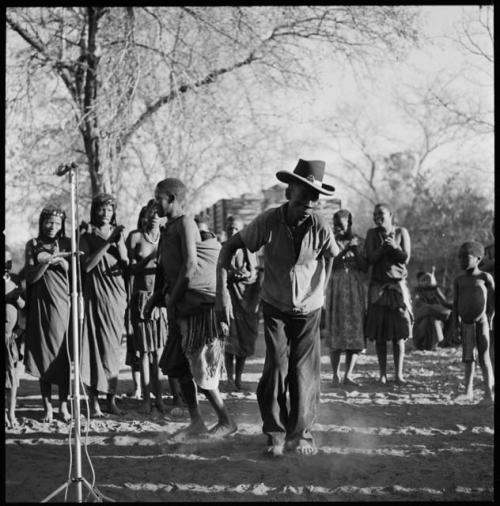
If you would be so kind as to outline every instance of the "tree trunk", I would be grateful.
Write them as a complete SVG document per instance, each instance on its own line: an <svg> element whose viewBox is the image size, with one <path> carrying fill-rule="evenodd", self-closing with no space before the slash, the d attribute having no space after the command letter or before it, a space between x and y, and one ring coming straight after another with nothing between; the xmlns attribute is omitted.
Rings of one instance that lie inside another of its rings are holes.
<svg viewBox="0 0 500 506"><path fill-rule="evenodd" d="M80 129L82 135L88 162L88 169L90 174L92 195L93 198L98 194L104 192L109 193L111 190L109 182L109 176L105 173L101 158L98 114L97 107L97 98L99 89L98 74L99 57L96 53L97 45L98 22L103 13L103 9L96 7L88 7L87 43L82 45L82 60L85 66L84 94L82 108L82 125Z"/></svg>

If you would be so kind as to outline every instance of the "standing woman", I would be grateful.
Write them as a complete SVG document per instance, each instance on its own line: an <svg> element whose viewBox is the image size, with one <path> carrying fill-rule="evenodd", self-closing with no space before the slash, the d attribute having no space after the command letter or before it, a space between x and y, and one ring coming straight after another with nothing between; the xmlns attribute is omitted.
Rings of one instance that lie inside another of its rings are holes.
<svg viewBox="0 0 500 506"><path fill-rule="evenodd" d="M345 351L346 357L345 373L343 383L347 385L356 385L352 375L358 355L365 347L364 329L365 319L365 302L366 298L363 275L368 269L368 264L364 252L364 240L352 232L352 214L346 209L341 209L333 215L333 227L335 240L341 252L333 259L332 277L327 288L325 312L326 330L329 341L331 363L333 374L333 386L340 386L340 363L341 353Z"/></svg>
<svg viewBox="0 0 500 506"><path fill-rule="evenodd" d="M159 357L165 345L167 333L167 320L166 307L154 307L149 318L144 317L144 307L153 294L157 263L157 253L160 236L160 219L157 213L154 198L141 211L139 218L138 229L131 232L126 240L130 264L130 270L133 277L132 292L130 303L130 313L133 332L133 347L135 352L139 357L144 407L144 413L149 414L152 410L150 394L152 385L154 391L156 408L163 413L165 409L163 404L160 374L158 364Z"/></svg>
<svg viewBox="0 0 500 506"><path fill-rule="evenodd" d="M387 359L387 341L393 341L393 355L395 370L395 380L397 384L405 383L403 375L403 365L405 349L405 340L412 337L412 330L413 318L410 295L406 280L407 276L407 267L410 257L410 237L408 231L403 227L396 227L393 223L393 215L387 204L377 204L374 209L373 217L376 227L368 230L366 240L366 252L368 261L372 268L369 289L368 307L366 323L366 335L368 339L375 341L380 373L379 381L383 384L387 383L386 365Z"/></svg>
<svg viewBox="0 0 500 506"><path fill-rule="evenodd" d="M40 215L38 236L27 242L25 250L26 296L26 312L25 371L39 379L44 411L43 422L51 422L53 418L53 410L51 400L51 384L57 384L59 388L60 414L64 421L69 421L71 417L68 410L68 398L70 372L67 345L67 336L70 312L68 262L64 257L64 253L71 253L70 239L65 236L65 213L58 207L50 205L43 208Z"/></svg>
<svg viewBox="0 0 500 506"><path fill-rule="evenodd" d="M124 331L124 322L127 299L125 275L128 263L127 250L123 234L124 226L116 226L116 200L112 195L100 194L93 199L91 207L90 230L80 237L80 249L83 253L82 258L83 269L85 273L83 291L85 306L85 317L84 330L82 334L81 375L84 382L89 388L91 415L98 417L103 416L98 400L99 391L107 394L106 411L118 415L122 413L116 405L116 397L121 354L121 338Z"/></svg>

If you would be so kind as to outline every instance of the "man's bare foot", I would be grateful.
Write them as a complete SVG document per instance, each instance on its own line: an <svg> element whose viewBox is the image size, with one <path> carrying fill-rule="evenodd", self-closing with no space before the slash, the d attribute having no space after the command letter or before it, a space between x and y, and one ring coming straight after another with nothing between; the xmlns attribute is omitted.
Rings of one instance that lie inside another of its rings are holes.
<svg viewBox="0 0 500 506"><path fill-rule="evenodd" d="M268 435L268 445L265 451L265 455L269 457L283 457L285 449L284 433L283 436L279 435L278 436L274 435L275 436Z"/></svg>
<svg viewBox="0 0 500 506"><path fill-rule="evenodd" d="M282 443L275 443L277 444L270 445L267 447L265 452L266 456L273 457L280 457L284 455L284 444Z"/></svg>
<svg viewBox="0 0 500 506"><path fill-rule="evenodd" d="M201 421L192 422L187 428L179 430L179 431L172 435L171 439L175 442L182 442L191 438L195 438L196 436L200 436L208 434L208 430L204 422L200 420Z"/></svg>
<svg viewBox="0 0 500 506"><path fill-rule="evenodd" d="M71 415L68 409L67 404L68 403L61 403L60 409L59 410L59 414L61 418L64 422L69 422L71 419Z"/></svg>
<svg viewBox="0 0 500 506"><path fill-rule="evenodd" d="M11 424L10 419L7 413L7 411L5 411L5 427L7 428L11 428Z"/></svg>
<svg viewBox="0 0 500 506"><path fill-rule="evenodd" d="M384 385L388 384L387 383L387 376L385 375L381 375L378 380L378 383Z"/></svg>
<svg viewBox="0 0 500 506"><path fill-rule="evenodd" d="M47 423L51 423L53 420L53 412L52 408L48 408L50 409L44 411L44 415L42 419L42 422Z"/></svg>
<svg viewBox="0 0 500 506"><path fill-rule="evenodd" d="M466 400L473 402L474 400L474 395L473 390L469 390L471 391L466 391L465 396Z"/></svg>
<svg viewBox="0 0 500 506"><path fill-rule="evenodd" d="M294 450L296 454L301 455L315 455L318 451L317 447L314 444L311 440L300 438L297 442Z"/></svg>
<svg viewBox="0 0 500 506"><path fill-rule="evenodd" d="M208 431L211 437L224 437L234 433L238 430L237 425L232 422L228 424L224 424L220 422L213 427Z"/></svg>

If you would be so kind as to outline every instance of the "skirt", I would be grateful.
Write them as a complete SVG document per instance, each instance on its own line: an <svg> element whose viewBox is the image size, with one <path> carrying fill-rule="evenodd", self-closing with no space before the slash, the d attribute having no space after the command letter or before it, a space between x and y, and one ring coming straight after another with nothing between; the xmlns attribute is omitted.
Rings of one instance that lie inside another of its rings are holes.
<svg viewBox="0 0 500 506"><path fill-rule="evenodd" d="M144 319L144 309L147 302L151 297L152 292L144 291L137 291L132 294L130 305L130 315L133 332L133 347L136 352L143 353L156 351L164 347L166 342L168 326L166 308L160 307L155 307L152 312L150 319Z"/></svg>
<svg viewBox="0 0 500 506"><path fill-rule="evenodd" d="M366 317L365 334L370 341L380 342L404 339L412 338L413 317L411 309L405 299L409 297L408 293L404 294L403 291L408 291L406 284L402 282L398 282L399 287L395 287L396 284L383 287L373 286L370 287L371 293ZM377 291L379 295L376 299L373 295Z"/></svg>

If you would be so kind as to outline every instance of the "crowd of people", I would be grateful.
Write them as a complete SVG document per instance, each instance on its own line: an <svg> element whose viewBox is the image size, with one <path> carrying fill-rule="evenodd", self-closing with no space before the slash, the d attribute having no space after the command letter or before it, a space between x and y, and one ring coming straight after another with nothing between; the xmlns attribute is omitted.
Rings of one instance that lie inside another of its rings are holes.
<svg viewBox="0 0 500 506"><path fill-rule="evenodd" d="M335 188L323 182L325 162L300 160L293 171L280 170L275 176L286 185L286 203L261 213L245 226L237 216L229 217L222 241L205 224L190 217L185 183L172 177L158 182L154 195L140 211L137 227L127 235L116 221L117 200L109 194L98 194L92 201L89 224L78 231L78 279L83 301L79 320L80 370L89 398L89 417L123 414L117 401L119 371L122 366L122 337L127 336L126 364L130 366L135 387L130 394L142 399L142 412L149 415L154 407L165 414L161 373L168 377L173 407L186 406L191 423L174 436L179 441L201 434L222 438L237 431L237 420L227 409L219 387L229 391L245 389L242 380L246 359L254 353L262 313L266 350L263 371L257 387L257 399L270 457L290 452L308 456L318 451L311 430L319 411L321 334L330 352L333 388L358 385L353 371L359 354L366 350L368 340L374 343L378 360L380 385L387 385L387 343L392 342L395 385L405 384L404 363L406 340L413 338L416 348L432 350L437 346L462 345L466 397L472 401L475 365L478 361L483 375L486 402L493 402L494 245L486 248L474 240L463 243L456 255L463 273L454 280L453 300L447 300L437 283L434 272L418 272L418 286L411 300L407 266L411 256L410 232L395 224L389 204L380 203L374 207L373 222L364 239L353 231L353 214L344 208L336 212L331 224L313 208L321 195L333 195ZM6 426L16 425L15 408L19 361L23 361L27 373L39 379L45 422L53 420L51 385L58 385L60 418L68 422L71 418L68 402L72 351L70 241L66 233L66 215L58 206L47 205L40 213L38 235L25 244L24 283L12 271L11 253L6 251L5 288L6 303L5 386L11 397L5 415ZM217 423L209 429L200 413L198 393L202 393L216 413ZM345 371L341 379L340 362L345 353ZM220 384L225 371L226 383Z"/></svg>

